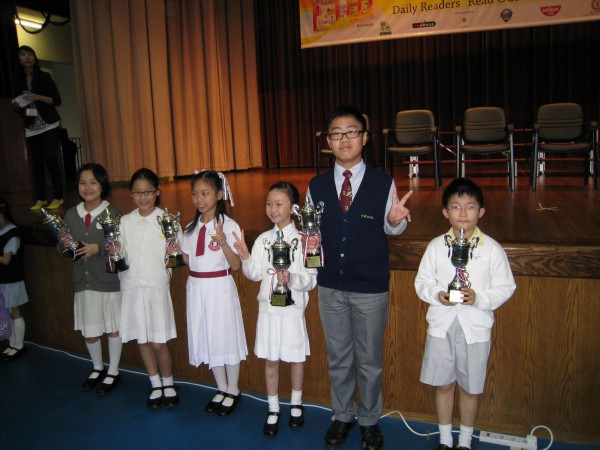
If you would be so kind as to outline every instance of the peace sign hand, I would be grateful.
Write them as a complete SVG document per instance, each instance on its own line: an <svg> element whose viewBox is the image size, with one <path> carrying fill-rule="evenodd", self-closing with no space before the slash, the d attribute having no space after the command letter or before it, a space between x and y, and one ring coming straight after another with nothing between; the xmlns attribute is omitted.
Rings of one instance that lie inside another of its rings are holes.
<svg viewBox="0 0 600 450"><path fill-rule="evenodd" d="M247 260L250 256L248 248L244 238L244 231L245 230L241 229L241 238L234 231L232 232L235 239L234 247L238 253L238 254L242 260Z"/></svg>
<svg viewBox="0 0 600 450"><path fill-rule="evenodd" d="M410 190L402 199L399 199L396 187L394 189L392 202L392 206L388 214L387 218L389 225L393 228L397 227L402 221L406 218L408 222L411 222L410 210L404 206L405 204L412 195L414 191Z"/></svg>
<svg viewBox="0 0 600 450"><path fill-rule="evenodd" d="M227 244L227 239L226 235L223 231L223 223L220 219L217 223L217 227L215 235L213 235L211 239L217 242L221 247L225 247Z"/></svg>

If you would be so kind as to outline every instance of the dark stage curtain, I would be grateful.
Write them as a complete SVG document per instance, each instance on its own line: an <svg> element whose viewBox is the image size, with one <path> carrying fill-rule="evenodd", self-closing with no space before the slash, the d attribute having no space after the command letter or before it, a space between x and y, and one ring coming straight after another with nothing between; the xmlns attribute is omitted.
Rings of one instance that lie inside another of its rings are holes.
<svg viewBox="0 0 600 450"><path fill-rule="evenodd" d="M561 25L401 39L300 50L299 14L297 1L278 2L255 0L256 27L264 159L266 167L299 167L315 165L315 131L323 128L323 122L329 110L339 104L353 104L369 115L375 138L374 147L379 164L382 146L381 129L392 126L395 112L406 109L429 109L433 111L440 131L451 131L460 124L465 108L486 105L503 107L515 128L530 128L535 120L538 107L544 103L570 101L581 103L587 120L598 120L600 88L600 21ZM451 143L452 135L444 135L443 142ZM521 139L528 140L529 136L522 134Z"/></svg>
<svg viewBox="0 0 600 450"><path fill-rule="evenodd" d="M18 45L17 33L14 22L14 18L16 14L16 10L13 2L2 0L0 3L0 92L0 98L13 98L15 86L13 78L17 63L16 52Z"/></svg>

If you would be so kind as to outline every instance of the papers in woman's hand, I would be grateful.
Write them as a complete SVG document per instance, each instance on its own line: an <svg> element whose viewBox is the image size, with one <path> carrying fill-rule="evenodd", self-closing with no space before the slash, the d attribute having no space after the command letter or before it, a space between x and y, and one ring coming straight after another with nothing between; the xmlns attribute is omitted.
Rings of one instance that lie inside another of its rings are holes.
<svg viewBox="0 0 600 450"><path fill-rule="evenodd" d="M26 92L16 97L14 100L18 105L19 107L23 108L32 103L31 100L27 99L26 96L27 95L30 93Z"/></svg>

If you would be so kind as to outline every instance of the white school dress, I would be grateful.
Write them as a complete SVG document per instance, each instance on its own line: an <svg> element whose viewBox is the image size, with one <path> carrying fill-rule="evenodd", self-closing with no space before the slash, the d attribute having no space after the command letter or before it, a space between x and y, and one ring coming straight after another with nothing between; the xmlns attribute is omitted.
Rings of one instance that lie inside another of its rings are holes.
<svg viewBox="0 0 600 450"><path fill-rule="evenodd" d="M216 232L216 220L205 224L199 221L191 235L184 235L180 248L189 256L190 275L186 284L187 302L187 321L189 360L190 364L197 367L201 364L208 364L210 369L214 367L239 364L241 360L245 360L248 353L243 322L237 288L232 275L227 273L230 267L219 244L210 239ZM223 216L223 230L227 237L227 242L235 253L233 231L240 237L241 231L237 223L227 216ZM199 231L203 226L207 227L203 256L196 256L196 251Z"/></svg>
<svg viewBox="0 0 600 450"><path fill-rule="evenodd" d="M252 249L251 257L244 261L242 267L244 274L248 279L261 282L258 298L259 311L256 329L256 338L254 350L257 357L273 361L280 360L286 362L304 362L310 353L309 338L306 325L305 310L309 301L309 293L316 285L317 270L304 268L304 256L300 235L293 222L283 229L283 240L293 246L294 239L297 239L297 247L292 254L293 260L288 270L290 274L290 280L288 286L292 293L292 298L294 305L284 307L274 306L270 304L271 293L277 284L277 278L265 244L272 245L276 240L277 226L261 234L256 240Z"/></svg>
<svg viewBox="0 0 600 450"><path fill-rule="evenodd" d="M158 207L148 217L142 217L137 209L121 218L121 242L129 269L119 273L122 298L120 335L123 341L137 340L138 344L149 343L164 343L177 336L176 331L173 306L170 291L170 273L165 267L165 247L166 243L157 219L165 212Z"/></svg>

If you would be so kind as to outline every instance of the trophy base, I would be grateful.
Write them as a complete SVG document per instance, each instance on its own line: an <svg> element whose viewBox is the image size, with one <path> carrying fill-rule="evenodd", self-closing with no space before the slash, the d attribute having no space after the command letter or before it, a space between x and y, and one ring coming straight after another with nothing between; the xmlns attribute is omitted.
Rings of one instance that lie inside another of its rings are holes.
<svg viewBox="0 0 600 450"><path fill-rule="evenodd" d="M295 303L291 297L291 291L288 290L286 293L281 293L273 292L271 298L270 302L272 306L284 307L292 305Z"/></svg>
<svg viewBox="0 0 600 450"><path fill-rule="evenodd" d="M174 268L182 266L186 265L185 264L182 254L174 254L168 256L165 266L167 268Z"/></svg>
<svg viewBox="0 0 600 450"><path fill-rule="evenodd" d="M305 267L308 268L317 268L322 267L321 255L307 255L305 263Z"/></svg>
<svg viewBox="0 0 600 450"><path fill-rule="evenodd" d="M124 271L129 269L129 267L126 262L125 259L121 259L117 261L113 261L111 260L107 261L105 268L107 273L115 273Z"/></svg>
<svg viewBox="0 0 600 450"><path fill-rule="evenodd" d="M463 303L462 293L460 290L452 289L450 290L449 291L449 296L448 301L454 303Z"/></svg>

